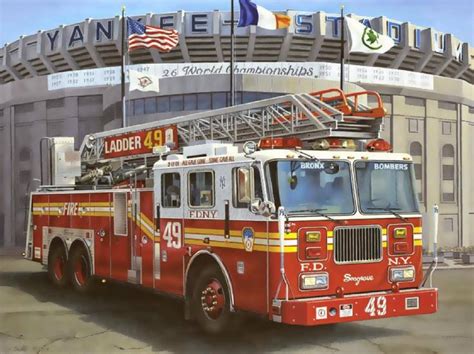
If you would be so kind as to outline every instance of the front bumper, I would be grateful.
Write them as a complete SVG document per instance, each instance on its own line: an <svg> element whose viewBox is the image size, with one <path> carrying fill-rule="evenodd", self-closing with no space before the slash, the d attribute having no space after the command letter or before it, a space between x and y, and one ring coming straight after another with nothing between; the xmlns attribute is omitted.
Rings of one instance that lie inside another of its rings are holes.
<svg viewBox="0 0 474 354"><path fill-rule="evenodd" d="M361 294L347 295L342 298L330 297L305 299L287 300L273 300L272 317L273 321L296 325L310 326L324 324L347 322L356 321L433 313L437 311L438 297L438 290L434 288L428 288L426 289L419 289L401 290L398 292L378 292Z"/></svg>

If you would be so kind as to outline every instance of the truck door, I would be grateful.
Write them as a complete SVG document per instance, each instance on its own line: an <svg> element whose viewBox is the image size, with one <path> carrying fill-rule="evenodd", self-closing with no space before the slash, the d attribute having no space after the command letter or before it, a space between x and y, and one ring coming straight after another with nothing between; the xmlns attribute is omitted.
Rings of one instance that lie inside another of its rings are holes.
<svg viewBox="0 0 474 354"><path fill-rule="evenodd" d="M153 221L153 192L141 190L139 193L140 204L140 208L137 214L137 219L136 223L138 228L137 233L136 247L135 249L136 255L140 257L141 261L140 276L141 284L146 287L153 288L154 255L155 227Z"/></svg>
<svg viewBox="0 0 474 354"><path fill-rule="evenodd" d="M252 292L252 296L240 296L238 292L235 297L235 306L258 313L268 312L268 291L267 286L268 268L271 246L274 240L269 238L267 218L250 212L250 202L253 197L264 201L261 174L258 165L252 166L247 162L246 164L238 164L229 171L229 188L231 192L228 197L230 206L229 226L231 238L241 242L238 266L239 270L229 268L230 275L234 282L234 286L240 288L244 294ZM253 185L254 195L250 192ZM256 288L262 291L252 291Z"/></svg>
<svg viewBox="0 0 474 354"><path fill-rule="evenodd" d="M155 287L176 294L183 294L183 259L185 252L184 242L183 213L185 182L182 169L171 169L164 172L156 171L155 180L155 212L160 228L160 240L159 247L155 246Z"/></svg>
<svg viewBox="0 0 474 354"><path fill-rule="evenodd" d="M129 235L131 235L130 227L131 228L130 218L128 217L129 209L129 205L131 205L131 196L129 190L121 190L113 191L113 221L112 219L113 230L111 244L111 277L116 280L125 281L129 280L127 271L130 270L131 258L131 243Z"/></svg>
<svg viewBox="0 0 474 354"><path fill-rule="evenodd" d="M110 269L111 259L111 242L113 230L112 231L111 222L112 196L110 193L92 193L90 196L90 200L89 207L91 211L91 228L94 232L94 262L95 274L108 279L111 275Z"/></svg>

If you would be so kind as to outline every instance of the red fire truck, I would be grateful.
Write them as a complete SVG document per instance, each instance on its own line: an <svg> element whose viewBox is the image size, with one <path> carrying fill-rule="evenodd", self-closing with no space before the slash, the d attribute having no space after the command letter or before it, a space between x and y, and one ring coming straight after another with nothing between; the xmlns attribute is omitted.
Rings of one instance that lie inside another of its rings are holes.
<svg viewBox="0 0 474 354"><path fill-rule="evenodd" d="M288 95L226 108L99 133L86 136L79 152L74 152L73 138L52 138L43 140L42 149L48 153L42 178L47 180L32 194L27 229L26 257L47 267L52 282L60 288L70 284L80 292L88 291L96 279L128 282L184 299L186 317L197 321L206 331L216 333L230 326L234 312L247 312L264 316L273 321L305 326L431 313L437 311L437 289L423 287L421 217L414 188L412 159L409 155L390 152L391 146L379 137L385 111L379 95L373 92L346 93L334 89L314 93Z"/></svg>

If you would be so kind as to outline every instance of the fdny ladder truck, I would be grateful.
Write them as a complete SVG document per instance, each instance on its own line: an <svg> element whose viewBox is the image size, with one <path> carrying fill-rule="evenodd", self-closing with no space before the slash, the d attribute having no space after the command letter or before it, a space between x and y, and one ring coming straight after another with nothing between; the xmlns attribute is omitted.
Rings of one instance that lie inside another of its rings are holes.
<svg viewBox="0 0 474 354"><path fill-rule="evenodd" d="M47 179L31 196L27 225L26 258L45 265L52 282L60 288L70 284L80 292L88 291L97 279L127 282L182 298L185 304L185 317L196 320L207 332L216 333L230 326L235 312L255 313L277 322L305 326L432 313L437 311L437 288L425 288L422 267L422 232L421 217L414 188L412 159L408 154L392 153L390 145L379 137L385 111L379 94L367 91L347 94L337 88L308 94L293 94L225 108L88 135L84 139L79 152L74 151L74 138L47 138L41 145L48 153L45 170ZM372 97L375 105L367 106L367 97Z"/></svg>

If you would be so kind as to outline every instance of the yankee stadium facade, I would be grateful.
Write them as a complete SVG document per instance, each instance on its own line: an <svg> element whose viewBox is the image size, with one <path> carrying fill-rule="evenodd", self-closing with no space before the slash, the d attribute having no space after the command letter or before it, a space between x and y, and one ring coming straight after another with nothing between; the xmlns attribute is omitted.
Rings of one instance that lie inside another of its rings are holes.
<svg viewBox="0 0 474 354"><path fill-rule="evenodd" d="M474 99L474 48L451 34L382 16L374 18L350 15L380 33L390 36L397 45L384 54L368 54L352 53L346 56L346 90L374 90L381 93L387 112L382 136L393 145L395 152L408 152L413 156L420 207L424 215L424 238L430 235L433 204L440 205L439 245L450 247L474 245ZM0 204L0 247L22 246L24 242L24 221L28 189L35 188L40 177L40 138L47 136L74 136L78 147L85 134L120 127L122 119L120 93L121 35L121 18L117 16L109 19L87 19L82 22L26 35L0 49L0 190L2 197ZM229 101L230 12L189 12L180 11L173 13L131 16L143 23L178 30L179 45L169 53L142 49L131 52L126 62L142 71L153 73L161 78L159 93L130 92L127 96L127 119L129 125L167 118L227 106ZM340 22L338 15L319 12L286 11L291 20L290 28L271 31L255 27L235 28L235 51L236 69L235 84L237 104L288 93L314 91L339 86Z"/></svg>

